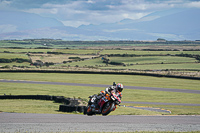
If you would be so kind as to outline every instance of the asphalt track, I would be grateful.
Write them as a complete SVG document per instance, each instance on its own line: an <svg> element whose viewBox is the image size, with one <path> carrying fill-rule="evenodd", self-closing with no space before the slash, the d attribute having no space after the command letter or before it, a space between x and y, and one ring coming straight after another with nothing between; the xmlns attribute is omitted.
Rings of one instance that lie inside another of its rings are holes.
<svg viewBox="0 0 200 133"><path fill-rule="evenodd" d="M92 116L80 115L58 114L40 114L6 113L0 113L0 132L11 132L9 133L16 132L88 132L86 131L95 132L115 132L138 131L173 131L177 132L186 131L200 131L200 116L131 116L127 115L113 116Z"/></svg>

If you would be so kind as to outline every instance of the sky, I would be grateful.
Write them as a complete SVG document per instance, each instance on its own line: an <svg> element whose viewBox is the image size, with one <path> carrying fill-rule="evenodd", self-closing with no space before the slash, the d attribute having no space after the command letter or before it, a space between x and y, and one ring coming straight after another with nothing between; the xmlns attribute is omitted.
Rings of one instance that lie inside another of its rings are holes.
<svg viewBox="0 0 200 133"><path fill-rule="evenodd" d="M131 19L136 20L141 18L149 14L159 11L175 9L183 9L196 8L200 8L200 0L0 0L0 10L13 11L21 11L30 13L34 13L44 17L49 17L54 18L62 22L66 26L70 26L77 27L81 25L87 25L92 24L97 25L103 23L115 23L120 21L124 19Z"/></svg>

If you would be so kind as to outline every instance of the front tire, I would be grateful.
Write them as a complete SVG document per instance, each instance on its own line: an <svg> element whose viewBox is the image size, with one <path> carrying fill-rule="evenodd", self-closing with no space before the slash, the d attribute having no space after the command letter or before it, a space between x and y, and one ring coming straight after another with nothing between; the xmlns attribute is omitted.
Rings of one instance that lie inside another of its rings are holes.
<svg viewBox="0 0 200 133"><path fill-rule="evenodd" d="M93 115L93 114L92 110L91 105L88 105L87 107L86 114L89 116Z"/></svg>
<svg viewBox="0 0 200 133"><path fill-rule="evenodd" d="M102 115L104 116L108 115L112 110L113 112L113 110L115 106L116 105L112 102L107 102L109 103L104 104L102 111Z"/></svg>

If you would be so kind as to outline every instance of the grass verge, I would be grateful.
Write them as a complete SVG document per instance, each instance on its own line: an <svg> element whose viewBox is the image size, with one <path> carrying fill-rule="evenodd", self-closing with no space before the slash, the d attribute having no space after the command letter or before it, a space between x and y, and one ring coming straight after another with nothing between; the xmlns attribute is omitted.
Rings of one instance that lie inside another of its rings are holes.
<svg viewBox="0 0 200 133"><path fill-rule="evenodd" d="M75 86L53 85L36 84L8 83L1 83L0 86L1 93L0 94L1 95L5 94L10 95L39 95L37 94L44 95L52 95L70 97L76 97L76 98L80 97L80 98L88 100L88 96L93 94L97 94L100 90L104 90L106 88L95 87ZM122 101L130 101L151 102L173 103L186 103L199 104L200 95L198 94L177 93L169 92L165 92L165 93L157 91L139 90L130 90L128 89L123 91L123 96ZM198 107L192 106L188 107L174 106L152 105L150 106L156 107L161 107L164 109L171 110L173 114L200 114L200 109L199 105ZM121 107L120 106L117 110L112 113L114 115L124 114L129 115L159 115L163 113L146 111ZM34 106L34 101L29 102L29 106ZM5 105L1 104L0 103L0 108L3 109ZM135 106L139 104L124 104L127 105ZM148 106L150 105L138 105L141 106ZM24 108L22 108L21 112L23 112ZM10 101L9 100L5 103L9 103ZM17 106L20 103L16 103ZM19 109L22 106L18 106ZM8 111L12 113L12 110ZM0 110L3 111L5 110ZM44 112L45 114L45 109Z"/></svg>
<svg viewBox="0 0 200 133"><path fill-rule="evenodd" d="M96 74L71 74L43 73L0 73L0 77L3 79L20 80L42 81L57 82L79 83L94 84L104 84L111 85L113 81L120 82L126 85L138 86L151 87L172 88L179 89L185 89L200 90L199 82L198 80L176 79L165 78L151 77L140 76L130 75L124 75L116 76L118 75ZM51 95L58 96L73 97L87 99L89 95L96 94L106 88L98 87L74 86L57 85L37 84L13 83L0 83L0 95L36 95ZM144 90L140 90L124 89L122 101L128 101L149 102L172 103L179 103L200 104L200 95L198 94L181 93ZM171 110L173 115L184 114L200 114L200 107L192 106L178 106L150 105L153 107L157 107L166 109ZM132 115L160 115L161 113L147 111L120 107L111 114L116 115L123 114ZM5 108L5 103L11 106L14 101L5 101L0 100L1 104L0 105L1 111L5 111L2 109ZM27 103L23 103L32 108L37 108L35 110L40 107L35 106L36 101L30 101ZM20 102L15 103L18 106L12 106L15 108L20 108ZM45 103L39 103L45 107L41 107L46 108L46 100ZM125 104L128 105L135 106L138 104ZM21 112L23 112L25 108L21 108ZM150 106L148 105L138 105L141 106ZM12 108L9 112L13 112ZM45 114L47 112L42 109ZM5 110L6 112L9 110ZM41 111L38 112L41 113Z"/></svg>
<svg viewBox="0 0 200 133"><path fill-rule="evenodd" d="M142 76L134 75L124 75L104 74L80 74L60 73L7 73L1 72L0 75L0 79L22 80L39 81L60 82L75 83L96 84L100 84L111 85L113 81L122 83L126 86L132 86L153 87L166 88L183 89L200 90L200 85L198 80L182 79L171 78L159 77Z"/></svg>

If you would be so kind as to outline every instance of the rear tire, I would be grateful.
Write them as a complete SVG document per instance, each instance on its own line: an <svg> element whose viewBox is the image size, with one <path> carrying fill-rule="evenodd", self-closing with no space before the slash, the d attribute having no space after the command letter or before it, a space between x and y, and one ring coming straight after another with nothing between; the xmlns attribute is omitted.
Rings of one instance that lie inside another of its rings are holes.
<svg viewBox="0 0 200 133"><path fill-rule="evenodd" d="M107 102L109 103L105 103L102 109L102 115L104 116L108 115L112 110L113 112L113 110L115 106L114 102ZM108 104L109 104L109 105L108 106Z"/></svg>

